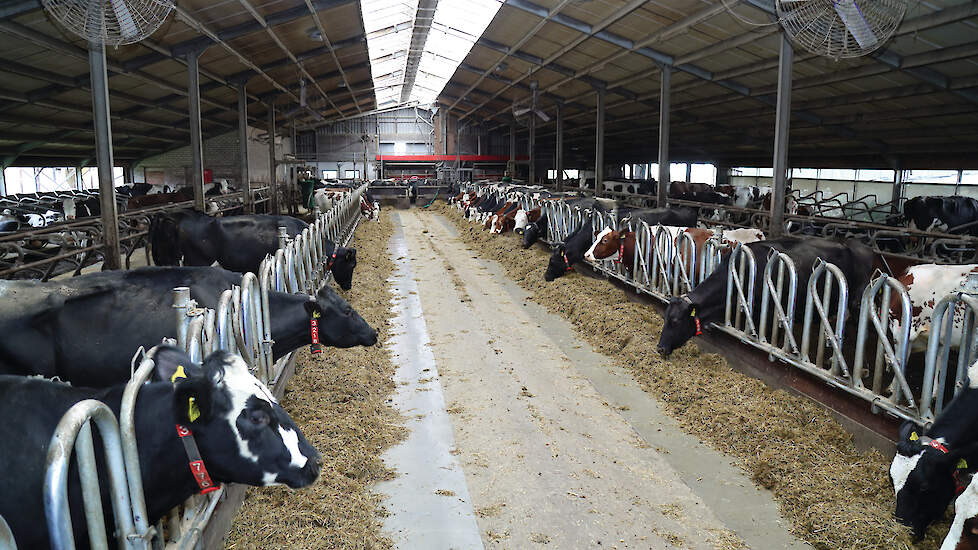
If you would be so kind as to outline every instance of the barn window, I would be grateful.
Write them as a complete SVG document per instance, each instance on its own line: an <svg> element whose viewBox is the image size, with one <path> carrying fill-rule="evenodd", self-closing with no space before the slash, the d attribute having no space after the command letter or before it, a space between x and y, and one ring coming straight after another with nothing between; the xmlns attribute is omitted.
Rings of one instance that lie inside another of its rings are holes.
<svg viewBox="0 0 978 550"><path fill-rule="evenodd" d="M324 170L323 169L322 174L323 179L331 180L334 179L338 179L338 171L336 170Z"/></svg>

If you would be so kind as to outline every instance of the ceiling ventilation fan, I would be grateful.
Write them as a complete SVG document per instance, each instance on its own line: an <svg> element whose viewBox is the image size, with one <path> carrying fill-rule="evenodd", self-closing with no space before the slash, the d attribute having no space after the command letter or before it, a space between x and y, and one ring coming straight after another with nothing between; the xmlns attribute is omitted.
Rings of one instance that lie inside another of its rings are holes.
<svg viewBox="0 0 978 550"><path fill-rule="evenodd" d="M68 30L92 43L114 46L136 43L150 36L162 25L173 6L173 0L41 0L45 9Z"/></svg>
<svg viewBox="0 0 978 550"><path fill-rule="evenodd" d="M522 107L515 101L512 107L513 116L517 118L524 116L528 113L532 112L544 122L549 122L550 118L546 113L539 109L537 105L538 85L538 81L533 81L529 84L532 91L530 106Z"/></svg>
<svg viewBox="0 0 978 550"><path fill-rule="evenodd" d="M881 47L894 33L905 16L909 0L775 0L775 7L779 22L792 42L815 54L836 59L864 56Z"/></svg>

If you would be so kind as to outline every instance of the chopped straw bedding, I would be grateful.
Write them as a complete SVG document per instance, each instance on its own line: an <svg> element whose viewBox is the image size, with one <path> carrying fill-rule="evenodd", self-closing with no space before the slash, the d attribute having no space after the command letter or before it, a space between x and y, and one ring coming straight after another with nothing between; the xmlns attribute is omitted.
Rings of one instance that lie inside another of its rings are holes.
<svg viewBox="0 0 978 550"><path fill-rule="evenodd" d="M395 368L386 348L376 346L345 349L325 348L324 353L313 357L305 348L299 354L296 374L291 380L281 404L297 423L308 440L322 454L324 465L318 480L310 487L296 491L285 488L250 488L228 536L226 549L368 549L391 548L392 542L381 533L383 512L380 496L369 489L375 482L392 478L394 473L381 462L380 453L405 437L400 416L387 403L395 388L392 378ZM361 222L356 234L358 260L353 288L347 292L339 291L370 324L378 329L380 342L386 341L390 332L390 291L387 279L394 269L386 248L394 227L388 217L382 214L379 222Z"/></svg>
<svg viewBox="0 0 978 550"><path fill-rule="evenodd" d="M851 436L820 405L800 396L766 386L763 382L733 371L721 355L701 353L695 345L687 344L665 361L654 351L663 321L653 308L632 302L605 281L571 273L549 284L543 280L548 254L540 246L522 251L514 234L493 235L463 220L455 208L440 202L431 209L456 223L462 241L484 256L500 263L514 280L532 293L534 300L571 321L583 339L627 369L645 391L654 394L684 429L739 460L740 466L759 484L772 492L794 533L820 550L937 548L947 530L947 521L932 528L923 542L912 546L910 532L893 519L894 499L888 473L889 458L875 451L861 452L854 447Z"/></svg>

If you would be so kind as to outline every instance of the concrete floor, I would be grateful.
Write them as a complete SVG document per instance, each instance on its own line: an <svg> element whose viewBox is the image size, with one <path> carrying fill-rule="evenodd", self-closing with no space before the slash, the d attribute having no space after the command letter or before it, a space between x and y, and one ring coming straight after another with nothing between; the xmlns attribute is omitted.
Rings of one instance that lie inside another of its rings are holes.
<svg viewBox="0 0 978 550"><path fill-rule="evenodd" d="M383 488L389 495L386 528L399 548L527 548L550 544L554 548L737 548L737 539L756 549L808 548L788 533L769 494L755 487L727 458L680 431L629 375L578 338L568 322L526 299L526 292L505 276L497 264L481 259L456 238L451 223L436 215L410 210L391 214L399 230L390 249L401 278L411 274L411 283L395 279L398 290L396 330L411 335L416 352L406 353L403 341L388 344L395 350L401 385L395 403L408 419L412 434L404 448L394 448L384 459L405 475ZM433 543L432 530L459 535ZM440 432L441 445L419 439L418 431L428 438ZM450 420L451 433L428 429ZM411 399L417 392L432 392L435 398ZM419 458L416 449L430 448L430 456ZM440 483L448 487L440 495L431 489ZM432 502L430 493L442 497L446 503ZM471 537L477 527L481 544ZM414 506L404 506L415 492Z"/></svg>

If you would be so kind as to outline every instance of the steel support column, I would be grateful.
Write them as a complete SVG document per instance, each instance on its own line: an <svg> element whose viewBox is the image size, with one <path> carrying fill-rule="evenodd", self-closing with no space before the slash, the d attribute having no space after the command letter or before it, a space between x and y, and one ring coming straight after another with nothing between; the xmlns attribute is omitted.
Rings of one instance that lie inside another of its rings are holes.
<svg viewBox="0 0 978 550"><path fill-rule="evenodd" d="M83 190L82 166L75 166L75 186L76 190Z"/></svg>
<svg viewBox="0 0 978 550"><path fill-rule="evenodd" d="M894 162L894 179L891 197L891 213L896 214L900 212L900 200L903 195L903 187L904 173L901 161Z"/></svg>
<svg viewBox="0 0 978 550"><path fill-rule="evenodd" d="M113 172L114 163L111 136L108 80L104 45L92 43L88 46L93 107L93 119L95 134L101 216L104 239L104 260L103 269L118 269L122 268L119 231Z"/></svg>
<svg viewBox="0 0 978 550"><path fill-rule="evenodd" d="M599 87L596 92L596 124L595 147L595 196L601 196L604 172L604 151L605 99L605 90Z"/></svg>
<svg viewBox="0 0 978 550"><path fill-rule="evenodd" d="M268 126L269 148L269 184L271 203L271 213L280 215L279 195L275 177L276 173L275 134L275 112L274 99L271 99L268 104Z"/></svg>
<svg viewBox="0 0 978 550"><path fill-rule="evenodd" d="M771 225L769 231L772 238L782 235L784 228L784 223L786 188L788 172L787 162L788 140L791 112L791 91L792 81L793 51L791 44L786 34L782 33L779 56L775 138L773 164L774 185L771 209Z"/></svg>
<svg viewBox="0 0 978 550"><path fill-rule="evenodd" d="M205 211L203 184L203 149L201 129L200 100L199 71L199 52L195 51L187 53L188 81L189 125L191 142L190 146L191 151L190 181L194 194L194 209L201 212Z"/></svg>
<svg viewBox="0 0 978 550"><path fill-rule="evenodd" d="M0 164L0 196L6 196L7 193L6 188L4 172L5 172L5 168Z"/></svg>
<svg viewBox="0 0 978 550"><path fill-rule="evenodd" d="M248 129L247 106L248 101L245 83L240 83L237 88L238 96L238 130L239 152L239 182L238 189L244 193L244 202L245 212L250 213L254 213L254 199L251 187L251 180L249 172L248 143Z"/></svg>
<svg viewBox="0 0 978 550"><path fill-rule="evenodd" d="M512 120L509 126L509 161L507 167L510 173L509 175L512 179L516 177L516 127L515 120Z"/></svg>
<svg viewBox="0 0 978 550"><path fill-rule="evenodd" d="M536 113L532 111L528 115L528 125L529 129L528 146L529 168L528 179L529 185L535 185L536 167L535 147L536 131Z"/></svg>
<svg viewBox="0 0 978 550"><path fill-rule="evenodd" d="M563 117L563 111L562 106L558 103L556 107L556 131L555 156L556 188L558 192L563 191L563 134L564 130Z"/></svg>
<svg viewBox="0 0 978 550"><path fill-rule="evenodd" d="M442 113L442 125L443 147L443 154L448 156L448 121L449 111L447 108L443 108Z"/></svg>
<svg viewBox="0 0 978 550"><path fill-rule="evenodd" d="M687 162L686 163L685 180L687 183L691 182L691 164L693 163Z"/></svg>
<svg viewBox="0 0 978 550"><path fill-rule="evenodd" d="M657 207L662 207L666 205L670 175L669 142L670 138L671 80L672 67L667 66L660 66L660 103L658 145Z"/></svg>

